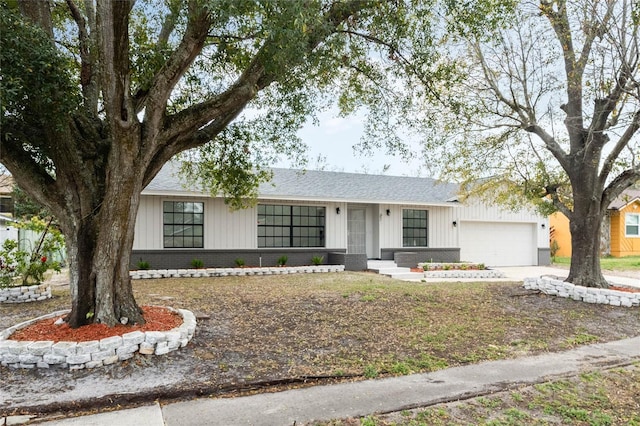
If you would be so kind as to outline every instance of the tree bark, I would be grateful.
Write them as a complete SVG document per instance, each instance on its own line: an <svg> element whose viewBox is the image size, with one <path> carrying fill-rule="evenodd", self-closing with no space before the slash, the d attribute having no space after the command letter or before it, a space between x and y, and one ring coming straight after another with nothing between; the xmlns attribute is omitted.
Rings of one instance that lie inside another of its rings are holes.
<svg viewBox="0 0 640 426"><path fill-rule="evenodd" d="M571 265L568 277L566 281L576 285L590 287L605 288L609 286L602 274L600 262L600 240L602 220L602 215L583 212L576 209L572 215L570 222L570 228L572 247Z"/></svg>
<svg viewBox="0 0 640 426"><path fill-rule="evenodd" d="M142 186L142 173L134 167L134 161L128 161L129 167L122 165L110 167L108 185L104 196L96 195L92 203L98 206L88 215L83 215L82 209L76 210L71 218L63 219L63 229L67 243L71 274L72 309L66 319L72 329L95 322L112 326L118 323L129 324L144 324L142 313L134 298L129 272L131 250L133 245L135 222L139 205Z"/></svg>

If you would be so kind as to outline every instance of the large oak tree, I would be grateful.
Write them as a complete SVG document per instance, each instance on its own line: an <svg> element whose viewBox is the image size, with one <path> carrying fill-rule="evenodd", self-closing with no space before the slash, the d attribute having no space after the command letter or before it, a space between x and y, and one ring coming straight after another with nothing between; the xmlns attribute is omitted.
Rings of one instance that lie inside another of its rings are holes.
<svg viewBox="0 0 640 426"><path fill-rule="evenodd" d="M294 133L317 106L334 97L346 113L366 105L381 118L403 76L419 76L432 93L441 74L431 24L435 15L457 5L444 2L439 8L431 1L345 0L138 0L18 0L0 4L1 24L0 40L2 89L0 159L22 189L56 216L66 240L71 276L72 309L66 320L75 328L94 321L108 324L144 322L134 298L129 275L130 255L141 192L170 158L194 148L203 148L196 156L205 167L194 168L213 192L228 195L233 202L255 190L258 181L267 177L260 167L282 152L294 154L304 150ZM249 106L251 114L242 113Z"/></svg>

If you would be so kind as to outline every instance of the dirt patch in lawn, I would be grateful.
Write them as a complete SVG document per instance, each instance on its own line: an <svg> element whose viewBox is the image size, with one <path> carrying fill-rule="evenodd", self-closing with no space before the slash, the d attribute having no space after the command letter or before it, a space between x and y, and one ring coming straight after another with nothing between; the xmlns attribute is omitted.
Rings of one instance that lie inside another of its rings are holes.
<svg viewBox="0 0 640 426"><path fill-rule="evenodd" d="M640 309L587 304L525 290L520 283L415 283L399 281L369 273L346 273L330 274L143 280L134 282L134 292L140 305L162 305L191 310L199 318L195 336L186 348L164 356L148 357L139 355L124 363L91 370L17 370L1 367L0 414L101 409L151 401L187 398L202 395L232 395L320 383L429 371L462 364L564 350L577 345L615 340L637 335L640 324ZM36 303L16 305L0 305L0 328L4 329L23 321L70 306L68 289L56 288L52 299Z"/></svg>

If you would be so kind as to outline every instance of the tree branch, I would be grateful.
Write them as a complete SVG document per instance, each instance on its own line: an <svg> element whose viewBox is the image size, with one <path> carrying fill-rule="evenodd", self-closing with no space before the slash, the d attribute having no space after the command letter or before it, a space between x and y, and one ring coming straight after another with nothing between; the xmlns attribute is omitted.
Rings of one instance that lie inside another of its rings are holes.
<svg viewBox="0 0 640 426"><path fill-rule="evenodd" d="M78 29L79 46L80 60L81 58L80 69L80 81L84 98L84 105L87 112L92 115L97 115L98 101L98 94L97 85L95 79L95 66L94 59L91 53L91 41L87 27L87 23L80 10L73 0L65 0Z"/></svg>
<svg viewBox="0 0 640 426"><path fill-rule="evenodd" d="M64 206L61 202L60 197L50 195L56 192L51 190L55 186L56 182L44 169L40 164L36 163L31 155L25 151L23 143L18 139L3 138L2 144L0 147L0 160L13 176L19 187L25 191L39 203L45 206L52 211L64 211Z"/></svg>
<svg viewBox="0 0 640 426"><path fill-rule="evenodd" d="M570 164L567 154L557 142L553 136L548 133L539 125L535 124L524 129L529 132L537 135L545 144L547 148L558 161L564 170L568 171Z"/></svg>
<svg viewBox="0 0 640 426"><path fill-rule="evenodd" d="M545 0L541 2L541 11L548 19L556 34L562 50L565 67L565 76L567 80L567 94L568 98L567 103L561 107L567 116L565 122L569 135L571 147L571 152L577 152L582 148L584 141L582 137L583 123L582 86L583 69L580 69L576 59L571 30L567 13L566 4L566 0L550 1ZM557 5L557 12L553 8L553 4Z"/></svg>
<svg viewBox="0 0 640 426"><path fill-rule="evenodd" d="M615 163L622 151L629 143L633 136L637 133L640 128L640 109L634 113L632 121L618 140L618 141L606 158L599 176L600 183L603 185L608 179L610 173Z"/></svg>
<svg viewBox="0 0 640 426"><path fill-rule="evenodd" d="M261 90L280 78L305 60L308 55L323 41L332 34L336 32L339 26L353 14L370 4L363 0L353 0L349 2L337 2L332 4L321 22L309 29L309 37L305 52L301 54L298 61L288 63L286 68L267 71L265 65L270 59L270 53L274 47L270 44L271 40L267 40L258 51L251 62L230 88L209 100L188 108L164 119L161 135L158 139L163 141L157 145L158 152L153 154L154 159L162 151L161 158L169 158L186 149L201 145L214 138L228 123L232 121L257 94Z"/></svg>
<svg viewBox="0 0 640 426"><path fill-rule="evenodd" d="M19 0L18 6L21 14L29 19L31 22L40 27L48 34L50 39L53 40L53 25L49 1L45 0Z"/></svg>
<svg viewBox="0 0 640 426"><path fill-rule="evenodd" d="M134 0L113 1L97 2L97 22L100 46L102 72L101 77L103 89L102 91L106 114L110 121L110 127L114 130L121 127L125 128L130 126L138 121L130 94L129 57L129 32L128 28L129 14L134 4Z"/></svg>
<svg viewBox="0 0 640 426"><path fill-rule="evenodd" d="M189 2L190 16L185 33L179 45L170 56L163 67L156 75L149 88L141 98L137 99L137 104L145 106L145 128L151 140L161 129L167 103L173 89L201 51L205 43L210 22L206 9L202 7L197 9L193 2Z"/></svg>

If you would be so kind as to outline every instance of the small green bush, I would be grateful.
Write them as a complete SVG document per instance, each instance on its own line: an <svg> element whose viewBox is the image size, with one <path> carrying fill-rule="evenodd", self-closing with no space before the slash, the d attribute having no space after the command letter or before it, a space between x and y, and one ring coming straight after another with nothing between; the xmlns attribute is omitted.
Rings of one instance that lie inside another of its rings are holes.
<svg viewBox="0 0 640 426"><path fill-rule="evenodd" d="M37 217L33 217L27 222L18 224L17 227L39 233L40 237L32 249L22 248L16 240L6 239L0 248L0 287L24 286L42 283L45 274L48 270L61 271L61 263L51 258L62 251L64 244L64 240L60 231L52 225L52 220L46 221Z"/></svg>
<svg viewBox="0 0 640 426"><path fill-rule="evenodd" d="M288 260L288 256L284 255L282 256L280 256L277 260L277 265L280 266L285 266Z"/></svg>
<svg viewBox="0 0 640 426"><path fill-rule="evenodd" d="M204 264L202 260L195 258L191 261L191 265L193 268L200 269L204 267Z"/></svg>
<svg viewBox="0 0 640 426"><path fill-rule="evenodd" d="M150 267L150 265L148 261L145 261L141 259L137 262L137 268L140 270L148 270Z"/></svg>
<svg viewBox="0 0 640 426"><path fill-rule="evenodd" d="M311 260L313 265L318 266L322 264L323 264L324 256L313 256Z"/></svg>
<svg viewBox="0 0 640 426"><path fill-rule="evenodd" d="M237 267L241 267L245 266L245 262L242 258L239 258L235 259L235 264Z"/></svg>

